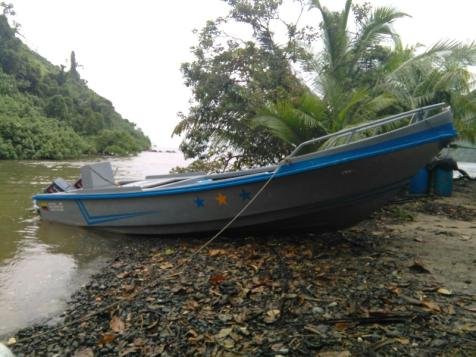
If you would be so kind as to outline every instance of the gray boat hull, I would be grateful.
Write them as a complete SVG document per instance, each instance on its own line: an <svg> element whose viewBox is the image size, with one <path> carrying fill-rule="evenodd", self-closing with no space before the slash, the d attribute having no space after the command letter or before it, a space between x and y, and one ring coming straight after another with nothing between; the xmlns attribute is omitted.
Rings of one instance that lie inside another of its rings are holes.
<svg viewBox="0 0 476 357"><path fill-rule="evenodd" d="M301 156L280 168L268 186L230 228L236 230L293 230L300 229L324 231L349 226L363 219L394 196L418 170L431 160L455 135L450 116L441 116L432 121L406 128L390 135L384 135L352 145L322 153ZM259 190L270 176L274 168L250 174L242 173L238 177L197 181L193 184L183 187L124 193L76 193L41 195L35 197L40 208L41 217L46 220L60 223L129 234L168 235L218 231L236 215Z"/></svg>

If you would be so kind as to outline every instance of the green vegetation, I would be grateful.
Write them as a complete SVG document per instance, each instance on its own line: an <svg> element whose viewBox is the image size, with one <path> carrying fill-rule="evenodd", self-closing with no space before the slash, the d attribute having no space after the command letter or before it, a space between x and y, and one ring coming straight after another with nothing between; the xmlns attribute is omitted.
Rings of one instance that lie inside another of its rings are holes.
<svg viewBox="0 0 476 357"><path fill-rule="evenodd" d="M150 146L150 141L134 124L123 118L115 111L111 102L92 91L80 77L74 52L71 55L71 68L67 72L64 67L56 67L31 50L16 37L17 27L10 27L7 16L12 15L12 7L2 3L4 11L0 18L0 159L58 159L75 158L85 155L107 154L112 155L125 155L142 151Z"/></svg>
<svg viewBox="0 0 476 357"><path fill-rule="evenodd" d="M334 12L322 6L319 0L300 1L301 14L310 11L319 15L318 29L299 25L299 21L286 23L280 16L281 0L225 0L230 6L228 17L210 22L200 31L198 44L193 50L195 61L183 64L182 69L186 84L192 89L194 102L188 113L182 115L174 134L185 134L181 148L188 157L208 161L217 160L235 168L278 161L291 150L294 145L305 140L363 122L426 105L445 101L453 107L456 125L461 137L476 142L476 94L468 67L476 64L476 43L465 44L454 41L440 42L428 48L404 46L391 25L407 14L385 7L372 9L368 3L357 5L347 0L343 10ZM252 35L249 40L242 40L228 35L226 29L230 22L248 27ZM275 33L279 27L286 29L287 37L285 41ZM312 51L312 46L322 48L317 54Z"/></svg>

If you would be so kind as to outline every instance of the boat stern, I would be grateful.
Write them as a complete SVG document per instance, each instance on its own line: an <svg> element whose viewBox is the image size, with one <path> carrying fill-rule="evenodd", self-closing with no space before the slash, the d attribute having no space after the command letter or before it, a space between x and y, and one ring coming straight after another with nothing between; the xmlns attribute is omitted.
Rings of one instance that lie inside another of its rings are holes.
<svg viewBox="0 0 476 357"><path fill-rule="evenodd" d="M88 224L83 217L79 208L75 201L59 200L50 199L46 200L44 198L45 195L38 195L33 197L34 203L36 210L42 219L46 221L78 226L85 226Z"/></svg>

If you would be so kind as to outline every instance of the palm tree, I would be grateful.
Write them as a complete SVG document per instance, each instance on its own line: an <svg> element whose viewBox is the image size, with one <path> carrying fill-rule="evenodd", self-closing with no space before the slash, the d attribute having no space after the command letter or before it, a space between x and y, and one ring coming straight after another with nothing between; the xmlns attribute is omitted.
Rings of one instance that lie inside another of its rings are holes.
<svg viewBox="0 0 476 357"><path fill-rule="evenodd" d="M327 126L328 122L327 110L324 101L314 94L308 91L301 96L291 101L282 101L275 103L270 103L258 113L258 116L252 119L251 124L254 127L262 126L268 129L272 134L291 146L294 146L310 138L326 134L330 130Z"/></svg>
<svg viewBox="0 0 476 357"><path fill-rule="evenodd" d="M296 144L319 133L334 132L347 126L374 118L376 114L393 103L393 99L383 93L376 94L370 89L376 81L376 70L380 65L378 56L382 51L384 42L390 39L396 45L400 45L400 39L391 26L394 20L407 15L393 9L385 7L375 9L369 16L362 19L355 34L349 30L349 23L352 1L347 0L344 9L340 12L333 12L322 6L318 0L311 0L311 6L319 10L322 18L321 26L324 43L324 48L308 66L316 74L313 85L314 93L310 90L300 99L290 102L281 102L268 104L261 114L253 120L253 125L260 125L269 129L273 134L289 143ZM369 73L375 77L370 79Z"/></svg>
<svg viewBox="0 0 476 357"><path fill-rule="evenodd" d="M476 43L464 44L454 41L442 41L419 53L420 47L404 47L391 25L396 20L407 15L389 7L375 8L369 15L355 20L356 32L352 33L349 29L349 20L353 1L347 0L344 9L339 12L333 12L322 6L319 0L311 0L311 6L319 11L322 18L321 26L324 48L308 66L314 71L315 77L312 87L314 92L309 91L302 99L268 104L261 114L253 120L253 125L260 125L266 127L276 136L288 143L296 144L325 132L331 132L385 115L443 101L452 105L455 116L455 123L461 137L474 142L476 138L476 93L471 91L474 87L474 81L468 66L476 65Z"/></svg>
<svg viewBox="0 0 476 357"><path fill-rule="evenodd" d="M387 67L387 72L378 85L379 90L384 91L394 98L400 109L405 110L439 102L445 102L451 105L454 113L455 122L460 138L476 142L476 96L474 90L474 77L467 67L476 65L476 42L465 44L454 41L443 41L437 43L419 54L416 53L418 47L396 48L392 55L392 65Z"/></svg>

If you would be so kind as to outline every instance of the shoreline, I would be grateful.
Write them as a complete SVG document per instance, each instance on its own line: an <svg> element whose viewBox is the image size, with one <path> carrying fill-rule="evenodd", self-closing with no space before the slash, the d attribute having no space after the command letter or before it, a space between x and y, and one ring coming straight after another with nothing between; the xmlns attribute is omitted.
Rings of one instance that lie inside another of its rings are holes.
<svg viewBox="0 0 476 357"><path fill-rule="evenodd" d="M175 266L186 263L187 257L204 243L205 239L158 240L145 250L136 249L120 252L100 273L93 276L90 282L73 294L60 324L52 326L45 324L22 329L10 338L10 347L16 355L49 354L88 356L99 355L204 355L225 356L248 355L296 355L347 356L373 353L386 354L418 354L469 355L476 350L476 273L474 268L476 240L476 181L456 181L454 196L447 198L428 197L388 205L367 220L346 230L322 234L279 234L257 237L229 238L225 234L193 259L181 274L175 274Z"/></svg>

